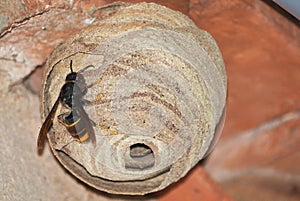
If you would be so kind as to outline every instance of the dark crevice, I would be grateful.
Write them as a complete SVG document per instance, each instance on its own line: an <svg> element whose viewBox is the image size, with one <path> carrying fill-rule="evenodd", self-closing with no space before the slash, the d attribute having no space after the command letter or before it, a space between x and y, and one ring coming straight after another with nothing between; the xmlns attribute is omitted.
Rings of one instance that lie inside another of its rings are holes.
<svg viewBox="0 0 300 201"><path fill-rule="evenodd" d="M287 11L283 8L281 7L273 1L271 0L263 0L263 2L269 6L277 12L286 18L290 21L295 24L299 27L300 25L300 21L294 16Z"/></svg>
<svg viewBox="0 0 300 201"><path fill-rule="evenodd" d="M129 157L125 157L126 159L125 163L125 167L126 169L139 170L143 170L148 169L153 167L155 163L155 159L153 151L150 147L143 143L137 143L130 146L129 155Z"/></svg>
<svg viewBox="0 0 300 201"><path fill-rule="evenodd" d="M50 7L47 7L38 12L31 15L20 20L14 22L5 28L4 28L0 34L0 39L6 35L6 34L11 32L14 29L27 23L31 18L44 14L44 13L49 11L50 9Z"/></svg>

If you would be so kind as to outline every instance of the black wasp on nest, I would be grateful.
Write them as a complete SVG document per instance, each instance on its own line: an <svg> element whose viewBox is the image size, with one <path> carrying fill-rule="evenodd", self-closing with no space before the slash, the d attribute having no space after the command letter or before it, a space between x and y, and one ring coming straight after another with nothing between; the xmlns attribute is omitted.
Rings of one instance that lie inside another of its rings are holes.
<svg viewBox="0 0 300 201"><path fill-rule="evenodd" d="M44 122L40 130L37 142L38 154L41 155L43 151L46 137L49 130L52 127L54 118L59 104L61 103L63 106L71 110L70 112L61 114L57 117L59 122L64 125L70 134L79 142L83 142L90 139L95 146L96 140L92 122L89 118L83 107L83 103L89 101L82 99L87 92L88 87L83 76L80 72L88 68L94 66L90 65L81 70L75 73L72 68L72 59L70 62L70 68L71 72L66 76L65 82L60 91L60 93L50 112Z"/></svg>

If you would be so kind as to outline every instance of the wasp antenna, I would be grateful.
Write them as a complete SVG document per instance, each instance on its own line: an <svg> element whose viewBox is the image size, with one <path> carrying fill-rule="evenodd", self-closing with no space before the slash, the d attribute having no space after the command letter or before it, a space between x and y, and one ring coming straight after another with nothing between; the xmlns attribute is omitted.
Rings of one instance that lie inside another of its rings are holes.
<svg viewBox="0 0 300 201"><path fill-rule="evenodd" d="M72 64L72 60L70 60L70 67L71 73L73 73Z"/></svg>

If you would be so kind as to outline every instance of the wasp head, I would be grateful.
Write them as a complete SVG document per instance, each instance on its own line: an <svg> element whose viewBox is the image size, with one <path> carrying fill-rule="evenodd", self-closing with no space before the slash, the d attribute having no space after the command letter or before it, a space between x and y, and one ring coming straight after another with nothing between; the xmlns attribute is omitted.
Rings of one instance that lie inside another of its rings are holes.
<svg viewBox="0 0 300 201"><path fill-rule="evenodd" d="M78 77L77 73L76 72L73 72L69 73L66 77L65 81L74 81L78 79L77 77Z"/></svg>

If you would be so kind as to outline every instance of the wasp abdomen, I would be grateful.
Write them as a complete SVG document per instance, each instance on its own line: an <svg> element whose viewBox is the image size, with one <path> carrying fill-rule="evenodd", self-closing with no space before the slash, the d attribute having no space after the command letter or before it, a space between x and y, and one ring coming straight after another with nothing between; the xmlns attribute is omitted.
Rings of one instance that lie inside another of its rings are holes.
<svg viewBox="0 0 300 201"><path fill-rule="evenodd" d="M85 141L89 138L89 134L86 129L84 122L82 121L80 116L74 111L73 111L68 114L62 114L58 116L58 118L59 122L63 124L71 135L75 138L80 142L84 142Z"/></svg>

